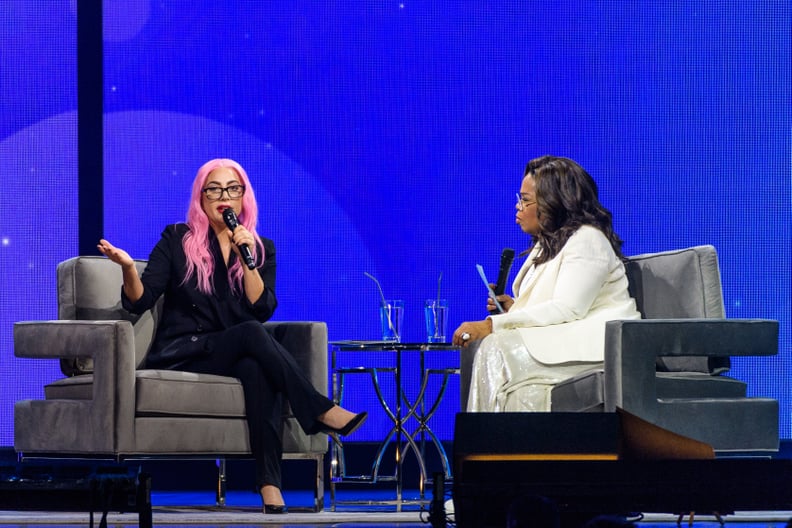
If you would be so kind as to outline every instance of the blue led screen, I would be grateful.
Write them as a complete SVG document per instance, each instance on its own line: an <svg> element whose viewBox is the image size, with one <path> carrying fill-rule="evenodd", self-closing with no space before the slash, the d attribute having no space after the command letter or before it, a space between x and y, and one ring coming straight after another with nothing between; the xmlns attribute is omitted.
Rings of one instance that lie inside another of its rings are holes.
<svg viewBox="0 0 792 528"><path fill-rule="evenodd" d="M2 169L0 200L0 305L0 446L13 446L13 406L15 401L43 397L43 384L61 375L56 361L20 359L14 357L12 332L14 322L19 321L57 318L55 267L57 263L75 255L78 247L77 175L76 20L68 2L26 1L0 2L0 101L0 165Z"/></svg>
<svg viewBox="0 0 792 528"><path fill-rule="evenodd" d="M514 224L514 198L526 161L547 152L577 159L596 179L629 255L712 243L719 251L727 316L772 318L782 321L779 357L733 360L732 375L748 382L752 394L780 399L782 437L790 438L790 234L791 228L790 9L788 2L502 2L309 2L105 2L105 235L137 258L146 258L165 224L184 220L191 182L198 167L212 157L232 157L248 169L260 201L260 233L274 239L277 248L279 305L276 320L326 320L331 340L378 338L378 291L364 271L378 278L387 297L405 299L404 340L424 340L422 303L437 294L438 276L450 307L450 332L459 322L483 317L486 296L474 265L482 264L493 279L503 247L524 249L529 241ZM41 395L41 385L57 375L57 369L13 358L11 327L15 320L55 317L54 266L77 251L74 3L12 1L0 7L4 62L0 92L8 103L0 109L0 158L33 192L0 194L3 206L27 221L2 220L2 268L0 445L12 445L12 401ZM451 439L459 385L454 379L434 423L441 438ZM376 409L375 395L364 383L355 382L347 393L346 404L354 409ZM387 425L380 412L354 438L372 441ZM384 367L383 357L355 358ZM411 373L408 392L418 390ZM29 31L18 32L21 19Z"/></svg>

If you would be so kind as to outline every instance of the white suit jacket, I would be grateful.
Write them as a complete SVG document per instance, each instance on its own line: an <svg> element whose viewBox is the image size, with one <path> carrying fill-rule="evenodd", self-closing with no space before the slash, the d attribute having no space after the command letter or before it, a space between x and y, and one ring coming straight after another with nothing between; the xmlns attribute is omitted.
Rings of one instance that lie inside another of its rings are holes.
<svg viewBox="0 0 792 528"><path fill-rule="evenodd" d="M628 293L628 283L624 266L601 231L591 226L582 226L570 238L555 258L538 266L529 275L538 247L531 252L515 278L512 287L516 301L507 313L490 316L494 332L510 329L518 330L528 350L535 359L546 364L555 364L574 361L598 362L604 360L605 321L619 319L641 319L635 303Z"/></svg>

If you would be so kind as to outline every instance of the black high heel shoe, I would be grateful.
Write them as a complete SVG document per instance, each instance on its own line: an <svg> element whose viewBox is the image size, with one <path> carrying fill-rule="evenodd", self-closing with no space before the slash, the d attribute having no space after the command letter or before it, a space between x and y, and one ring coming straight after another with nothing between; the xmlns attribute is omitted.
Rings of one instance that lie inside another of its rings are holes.
<svg viewBox="0 0 792 528"><path fill-rule="evenodd" d="M263 506L262 511L265 514L284 514L288 513L288 509L285 504L275 505L266 503L264 497L264 489L267 484L261 486L254 489L254 491L260 495L262 502ZM283 502L283 497L281 496L279 501Z"/></svg>
<svg viewBox="0 0 792 528"><path fill-rule="evenodd" d="M320 431L329 434L335 434L343 436L348 436L359 428L367 418L367 412L363 410L363 412L356 414L347 424L340 428L334 428L322 423Z"/></svg>
<svg viewBox="0 0 792 528"><path fill-rule="evenodd" d="M288 513L288 509L287 509L286 505L280 505L278 506L274 505L270 505L264 504L263 513L268 514L284 514Z"/></svg>

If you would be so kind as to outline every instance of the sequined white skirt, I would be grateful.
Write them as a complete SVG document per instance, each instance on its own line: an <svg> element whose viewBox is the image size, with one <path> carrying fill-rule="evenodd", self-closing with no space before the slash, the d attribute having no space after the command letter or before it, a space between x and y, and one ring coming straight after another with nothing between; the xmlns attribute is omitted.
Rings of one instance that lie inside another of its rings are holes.
<svg viewBox="0 0 792 528"><path fill-rule="evenodd" d="M474 358L469 396L467 404L467 412L545 412L551 410L551 391L555 385L584 371L596 366L602 366L602 362L575 362L549 365L540 362L532 357L517 330L506 330L491 334L482 340Z"/></svg>

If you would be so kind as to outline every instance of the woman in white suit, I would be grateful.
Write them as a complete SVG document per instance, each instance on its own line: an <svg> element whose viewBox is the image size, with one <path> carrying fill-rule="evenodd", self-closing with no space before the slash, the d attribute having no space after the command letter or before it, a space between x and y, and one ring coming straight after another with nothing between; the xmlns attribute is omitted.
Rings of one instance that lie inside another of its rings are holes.
<svg viewBox="0 0 792 528"><path fill-rule="evenodd" d="M605 321L617 319L639 319L640 315L629 293L620 240L613 230L611 213L599 203L596 183L584 169L570 159L546 156L531 160L526 168L516 205L516 222L524 232L531 235L533 244L512 285L514 297L505 295L497 297L505 312L493 315L482 321L465 322L454 331L453 343L464 346L475 340L482 340L474 359L467 410L483 412L514 411L550 411L550 391L558 383L603 362ZM488 299L488 310L494 311L494 302Z"/></svg>

